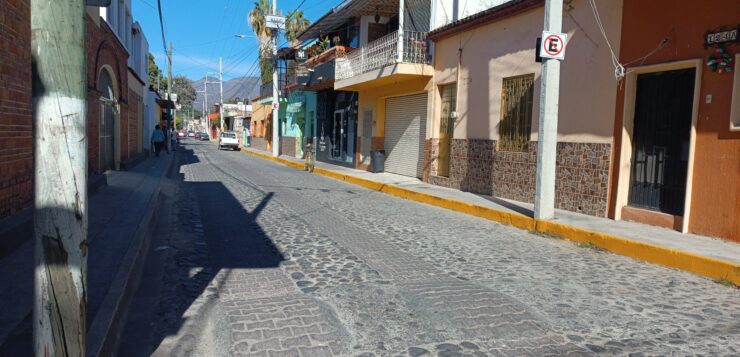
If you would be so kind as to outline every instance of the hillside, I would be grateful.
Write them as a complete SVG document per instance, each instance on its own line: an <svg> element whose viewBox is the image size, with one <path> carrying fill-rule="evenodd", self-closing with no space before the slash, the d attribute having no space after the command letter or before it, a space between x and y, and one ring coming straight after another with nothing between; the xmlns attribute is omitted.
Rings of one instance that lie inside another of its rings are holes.
<svg viewBox="0 0 740 357"><path fill-rule="evenodd" d="M241 99L248 98L253 98L259 94L259 78L255 77L240 77L229 80L225 80L223 86L223 95L224 101L237 97ZM194 103L194 107L197 109L201 109L204 98L203 94L205 78L202 78L196 81L191 81L193 86L196 90L201 92L197 93L197 97ZM210 103L214 103L218 101L219 97L219 86L216 80L215 84L213 78L209 79L208 92L208 98Z"/></svg>

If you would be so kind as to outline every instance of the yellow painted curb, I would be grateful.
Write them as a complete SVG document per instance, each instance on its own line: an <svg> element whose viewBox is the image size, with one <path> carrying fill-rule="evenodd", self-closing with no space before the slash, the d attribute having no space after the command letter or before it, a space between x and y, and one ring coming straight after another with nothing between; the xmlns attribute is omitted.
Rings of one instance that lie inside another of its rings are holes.
<svg viewBox="0 0 740 357"><path fill-rule="evenodd" d="M536 231L582 243L589 243L612 252L637 259L694 273L715 279L725 279L731 281L736 285L740 285L740 265L713 258L628 239L604 233L597 232L549 221L536 220Z"/></svg>
<svg viewBox="0 0 740 357"><path fill-rule="evenodd" d="M645 261L694 273L718 280L725 279L732 282L740 287L740 264L733 263L717 259L628 239L604 233L596 232L572 226L545 220L536 220L528 216L494 209L448 198L436 196L370 180L325 169L316 167L314 173L364 187L398 197L447 209L483 218L522 229L539 232L581 243L589 243L612 252ZM242 149L242 152L291 166L303 170L303 164L294 161Z"/></svg>

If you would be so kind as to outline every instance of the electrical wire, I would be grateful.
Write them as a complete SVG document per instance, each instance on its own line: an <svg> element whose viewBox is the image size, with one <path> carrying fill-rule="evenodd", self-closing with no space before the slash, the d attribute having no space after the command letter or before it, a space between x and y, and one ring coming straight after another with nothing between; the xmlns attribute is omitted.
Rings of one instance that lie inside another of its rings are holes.
<svg viewBox="0 0 740 357"><path fill-rule="evenodd" d="M645 60L651 56L656 53L661 49L669 42L671 37L669 33L668 35L661 39L661 40L656 47L645 55L634 60L626 63L623 65L626 67L630 65L635 63L640 62L639 66L640 65L644 64Z"/></svg>
<svg viewBox="0 0 740 357"><path fill-rule="evenodd" d="M625 66L620 63L618 58L614 51L610 42L607 36L595 2L595 0L589 0L590 5L597 25L601 33L605 40L610 52L612 64L615 67L614 74L617 81L621 81L626 75Z"/></svg>
<svg viewBox="0 0 740 357"><path fill-rule="evenodd" d="M165 34L164 23L162 13L161 0L157 0L158 12L159 19L161 31L161 35L163 44L164 53L167 54L168 52L166 43Z"/></svg>
<svg viewBox="0 0 740 357"><path fill-rule="evenodd" d="M250 78L254 75L256 70L260 67L258 66L259 62L259 58L253 62L251 66L243 76L238 80L241 85L245 79ZM293 12L297 11L305 4L306 0L302 0L296 7ZM251 88L246 91L249 92L260 82L259 81L255 81ZM290 42L286 39L283 43L276 47L282 47ZM322 3L317 1L316 5L321 5ZM244 59L248 58L249 55L245 55ZM316 6L314 5L308 8L307 10ZM235 68L235 64L230 67ZM257 48L260 46L256 46L253 50ZM238 63L243 62L243 60L239 62Z"/></svg>

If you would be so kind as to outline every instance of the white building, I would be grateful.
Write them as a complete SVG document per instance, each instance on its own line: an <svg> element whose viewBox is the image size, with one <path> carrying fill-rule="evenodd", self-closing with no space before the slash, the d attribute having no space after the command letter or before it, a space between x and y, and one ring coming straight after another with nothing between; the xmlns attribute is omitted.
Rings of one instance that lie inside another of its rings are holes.
<svg viewBox="0 0 740 357"><path fill-rule="evenodd" d="M131 142L125 144L139 152L148 148L149 134L149 128L153 128L156 123L158 116L152 116L152 110L156 105L154 98L149 92L148 61L149 45L139 23L134 20L132 14L132 5L131 0L112 0L109 6L100 8L100 16L109 26L128 53L127 65L128 69L129 111L131 115L127 125L121 130L127 130L136 134L128 136Z"/></svg>
<svg viewBox="0 0 740 357"><path fill-rule="evenodd" d="M438 28L468 17L512 0L432 0L430 30L434 30Z"/></svg>

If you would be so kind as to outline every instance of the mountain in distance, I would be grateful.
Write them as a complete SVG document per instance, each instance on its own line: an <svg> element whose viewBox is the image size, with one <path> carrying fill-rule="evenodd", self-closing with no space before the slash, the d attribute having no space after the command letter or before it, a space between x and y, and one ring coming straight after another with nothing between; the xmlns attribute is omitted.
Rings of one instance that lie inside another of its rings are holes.
<svg viewBox="0 0 740 357"><path fill-rule="evenodd" d="M260 79L257 77L237 77L223 82L223 99L225 103L230 98L239 98L243 101L245 98L250 100L258 95L260 90ZM204 87L205 77L195 81L190 81L198 94L192 106L197 110L202 110L204 98ZM211 105L219 101L219 87L217 78L210 77L208 87L208 100Z"/></svg>

